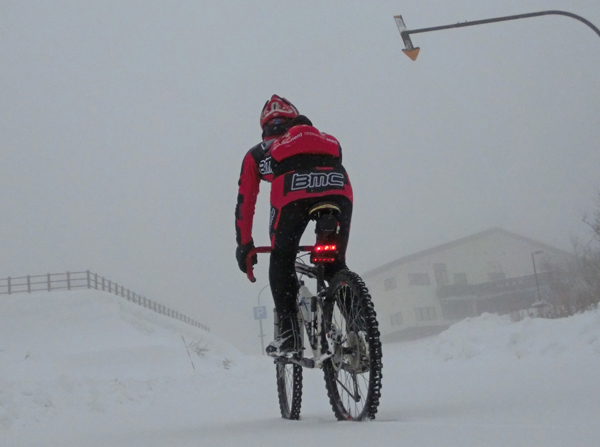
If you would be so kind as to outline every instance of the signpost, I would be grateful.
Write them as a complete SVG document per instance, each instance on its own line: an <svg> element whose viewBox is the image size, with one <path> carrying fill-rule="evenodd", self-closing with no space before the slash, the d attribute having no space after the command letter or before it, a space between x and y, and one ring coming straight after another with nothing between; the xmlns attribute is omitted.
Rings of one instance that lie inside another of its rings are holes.
<svg viewBox="0 0 600 447"><path fill-rule="evenodd" d="M259 320L260 328L260 332L259 336L261 339L261 349L264 356L264 338L265 334L263 332L262 320L267 318L267 313L266 306L256 306L253 308L254 318L255 320Z"/></svg>
<svg viewBox="0 0 600 447"><path fill-rule="evenodd" d="M264 338L265 334L263 332L262 320L267 319L267 311L266 306L260 305L260 296L263 291L270 286L266 284L260 291L258 295L258 306L253 307L254 320L258 320L260 325L260 332L259 336L261 340L261 352L265 355L264 348Z"/></svg>
<svg viewBox="0 0 600 447"><path fill-rule="evenodd" d="M255 306L253 309L254 315L254 319L257 320L262 320L267 318L267 315L266 306Z"/></svg>

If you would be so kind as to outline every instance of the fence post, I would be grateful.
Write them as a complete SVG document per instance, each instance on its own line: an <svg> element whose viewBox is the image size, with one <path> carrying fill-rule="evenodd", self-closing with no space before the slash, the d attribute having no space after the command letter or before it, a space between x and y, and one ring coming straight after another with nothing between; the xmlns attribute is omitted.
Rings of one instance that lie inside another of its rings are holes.
<svg viewBox="0 0 600 447"><path fill-rule="evenodd" d="M31 293L31 286L30 275L27 275L27 283L28 293Z"/></svg>
<svg viewBox="0 0 600 447"><path fill-rule="evenodd" d="M51 291L51 275L49 272L47 275L47 287L48 291Z"/></svg>
<svg viewBox="0 0 600 447"><path fill-rule="evenodd" d="M70 274L71 273L67 271L66 273L67 279L67 289L70 290L71 290Z"/></svg>
<svg viewBox="0 0 600 447"><path fill-rule="evenodd" d="M112 293L111 289L112 285L112 281L110 279L108 282L108 293Z"/></svg>
<svg viewBox="0 0 600 447"><path fill-rule="evenodd" d="M104 277L100 278L102 279L102 291L105 291L105 279Z"/></svg>
<svg viewBox="0 0 600 447"><path fill-rule="evenodd" d="M9 277L7 279L8 293L10 296L11 292L11 278Z"/></svg>
<svg viewBox="0 0 600 447"><path fill-rule="evenodd" d="M86 272L87 286L88 289L92 288L91 287L91 283L90 272L88 269Z"/></svg>

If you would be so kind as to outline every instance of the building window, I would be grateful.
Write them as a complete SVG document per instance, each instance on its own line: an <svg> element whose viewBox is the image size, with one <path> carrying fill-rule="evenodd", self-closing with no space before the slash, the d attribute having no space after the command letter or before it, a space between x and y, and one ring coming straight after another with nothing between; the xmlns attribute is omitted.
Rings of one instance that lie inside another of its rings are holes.
<svg viewBox="0 0 600 447"><path fill-rule="evenodd" d="M403 324L402 312L398 312L391 315L390 314L391 325L394 326L399 326Z"/></svg>
<svg viewBox="0 0 600 447"><path fill-rule="evenodd" d="M436 281L437 286L449 285L449 281L446 264L444 263L434 263L433 266L434 273Z"/></svg>
<svg viewBox="0 0 600 447"><path fill-rule="evenodd" d="M454 283L457 285L468 285L467 274L465 273L456 273L452 276L454 276Z"/></svg>
<svg viewBox="0 0 600 447"><path fill-rule="evenodd" d="M385 291L387 291L395 289L397 287L395 277L391 277L384 280L384 287Z"/></svg>
<svg viewBox="0 0 600 447"><path fill-rule="evenodd" d="M416 320L419 321L433 321L437 320L435 308L433 307L424 307L420 308L415 308Z"/></svg>
<svg viewBox="0 0 600 447"><path fill-rule="evenodd" d="M429 276L427 273L410 273L408 274L409 284L412 285L418 286L431 285L430 281Z"/></svg>

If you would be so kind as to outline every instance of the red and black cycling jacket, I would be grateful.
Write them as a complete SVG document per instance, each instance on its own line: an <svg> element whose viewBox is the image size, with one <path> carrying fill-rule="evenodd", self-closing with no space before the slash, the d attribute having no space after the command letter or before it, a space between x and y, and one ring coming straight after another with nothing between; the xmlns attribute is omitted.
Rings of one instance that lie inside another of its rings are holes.
<svg viewBox="0 0 600 447"><path fill-rule="evenodd" d="M278 211L285 205L298 199L336 195L342 195L352 200L352 190L348 176L341 163L342 157L341 147L337 139L319 131L314 127L307 125L299 125L293 127L284 135L274 140L266 141L250 149L244 158L240 175L238 197L236 209L236 235L238 244L246 244L252 240L252 225L259 185L261 180L271 182L271 226L276 222Z"/></svg>

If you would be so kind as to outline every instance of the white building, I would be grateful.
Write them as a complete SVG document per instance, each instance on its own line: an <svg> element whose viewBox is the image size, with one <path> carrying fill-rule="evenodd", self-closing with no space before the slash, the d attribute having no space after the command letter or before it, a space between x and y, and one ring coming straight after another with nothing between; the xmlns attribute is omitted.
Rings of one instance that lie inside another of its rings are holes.
<svg viewBox="0 0 600 447"><path fill-rule="evenodd" d="M383 341L393 341L419 337L439 332L459 320L485 312L506 313L528 308L546 294L549 277L548 266L563 263L573 255L565 251L517 234L496 227L482 232L405 257L381 266L362 275L371 293L378 316Z"/></svg>

